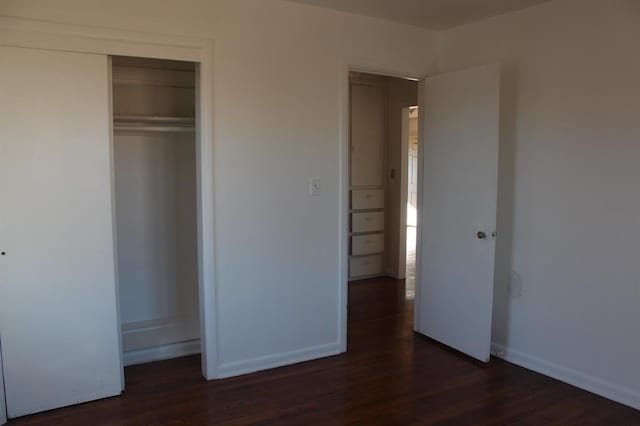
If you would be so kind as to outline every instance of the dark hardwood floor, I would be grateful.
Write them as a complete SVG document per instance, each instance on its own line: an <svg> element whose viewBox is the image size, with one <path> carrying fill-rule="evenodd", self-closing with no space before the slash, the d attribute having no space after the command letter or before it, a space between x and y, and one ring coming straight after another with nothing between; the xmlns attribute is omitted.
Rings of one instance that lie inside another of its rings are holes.
<svg viewBox="0 0 640 426"><path fill-rule="evenodd" d="M373 279L350 284L349 349L347 354L225 380L206 382L200 376L199 357L195 356L126 368L127 391L121 396L53 411L16 420L9 424L53 425L57 424L82 425L159 424L174 425L227 424L285 424L304 425L327 424L391 425L420 424L507 425L515 424L538 425L640 425L640 412L496 359L487 365L477 363L412 332L413 302L405 300L403 282L390 279Z"/></svg>

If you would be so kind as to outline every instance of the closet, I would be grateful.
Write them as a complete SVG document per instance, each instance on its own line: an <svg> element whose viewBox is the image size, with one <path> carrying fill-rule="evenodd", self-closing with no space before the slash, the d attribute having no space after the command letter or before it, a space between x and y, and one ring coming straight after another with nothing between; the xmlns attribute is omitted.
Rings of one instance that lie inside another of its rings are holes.
<svg viewBox="0 0 640 426"><path fill-rule="evenodd" d="M198 61L200 49L126 41L126 36L109 40L84 36L43 37L43 33L14 31L12 37L0 39L0 93L12 102L0 102L0 193L2 197L0 224L0 421L26 415L121 394L125 386L122 366L200 352L200 278L211 266L198 263L198 257L208 253L206 244L198 247L199 220L211 203L199 193L197 173L207 174L212 169L195 151L210 148L210 128L195 116L205 109L206 124L210 121L209 103L199 93L201 63L109 56L108 52L135 52ZM202 229L212 226L203 218Z"/></svg>
<svg viewBox="0 0 640 426"><path fill-rule="evenodd" d="M200 351L199 334L197 255L195 103L196 99L195 68L194 63L112 56L113 159L118 283L123 357L124 364L128 365L196 353Z"/></svg>

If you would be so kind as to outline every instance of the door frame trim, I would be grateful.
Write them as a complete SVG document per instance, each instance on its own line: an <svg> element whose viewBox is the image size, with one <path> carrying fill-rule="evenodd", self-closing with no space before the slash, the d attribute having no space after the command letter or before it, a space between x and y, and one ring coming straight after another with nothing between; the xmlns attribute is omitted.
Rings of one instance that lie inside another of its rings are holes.
<svg viewBox="0 0 640 426"><path fill-rule="evenodd" d="M339 154L340 162L340 192L339 215L338 282L338 337L341 354L347 350L348 314L348 299L349 217L350 169L350 119L349 72L360 72L384 76L415 80L421 82L428 77L424 74L417 74L413 71L395 69L385 69L354 64L343 63L340 67L341 82L340 99L340 150ZM417 243L416 254L416 292L414 304L415 316L419 310L419 286L420 247ZM418 214L417 233L417 239L420 239L421 226ZM421 195L419 186L418 201L418 207L421 211ZM421 90L418 97L418 106L423 105ZM421 164L420 154L422 150L418 149L419 164ZM419 127L419 139L423 132ZM414 328L418 322L414 318ZM420 84L419 89L424 86Z"/></svg>
<svg viewBox="0 0 640 426"><path fill-rule="evenodd" d="M416 232L416 253L415 278L414 321L413 328L415 332L420 332L419 328L420 320L422 293L422 252L423 230L422 222L423 202L423 182L421 170L424 170L425 132L425 127L426 101L425 97L426 81L429 76L425 76L419 80L418 89L418 162L417 180L418 178L417 197Z"/></svg>
<svg viewBox="0 0 640 426"><path fill-rule="evenodd" d="M210 39L85 26L58 23L10 17L0 17L0 45L35 49L54 50L103 55L131 56L160 59L190 61L196 63L197 86L196 153L197 182L198 268L202 364L202 374L208 381L218 377L219 362L218 355L217 304L215 270L214 188L213 117L214 58L213 54L214 42Z"/></svg>

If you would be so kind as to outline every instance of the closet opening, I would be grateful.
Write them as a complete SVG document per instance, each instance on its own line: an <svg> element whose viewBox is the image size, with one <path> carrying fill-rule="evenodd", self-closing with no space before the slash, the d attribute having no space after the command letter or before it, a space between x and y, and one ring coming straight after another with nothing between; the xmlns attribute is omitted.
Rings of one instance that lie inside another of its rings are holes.
<svg viewBox="0 0 640 426"><path fill-rule="evenodd" d="M111 63L113 135L113 169L119 315L123 367L201 353L200 330L198 259L196 119L197 79L196 64L191 62L112 56ZM197 362L193 368L200 368Z"/></svg>

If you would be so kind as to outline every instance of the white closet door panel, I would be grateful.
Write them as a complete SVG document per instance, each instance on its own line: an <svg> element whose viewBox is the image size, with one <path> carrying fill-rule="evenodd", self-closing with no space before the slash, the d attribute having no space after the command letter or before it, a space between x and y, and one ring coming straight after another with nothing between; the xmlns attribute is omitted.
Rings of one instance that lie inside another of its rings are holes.
<svg viewBox="0 0 640 426"><path fill-rule="evenodd" d="M384 185L383 178L384 145L385 139L385 93L382 87L353 84L351 88L351 186L380 186Z"/></svg>
<svg viewBox="0 0 640 426"><path fill-rule="evenodd" d="M0 257L0 326L7 407L10 418L118 394L121 390L112 223L109 128L108 70L106 56L8 47L0 47L0 99L0 141L0 246L7 255Z"/></svg>

